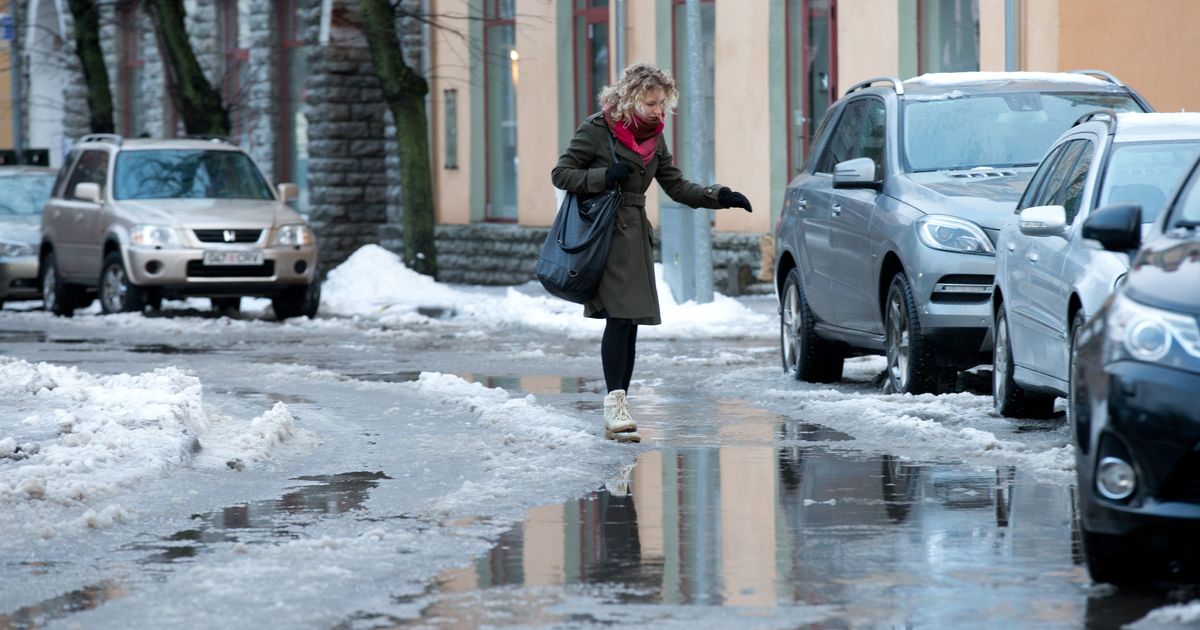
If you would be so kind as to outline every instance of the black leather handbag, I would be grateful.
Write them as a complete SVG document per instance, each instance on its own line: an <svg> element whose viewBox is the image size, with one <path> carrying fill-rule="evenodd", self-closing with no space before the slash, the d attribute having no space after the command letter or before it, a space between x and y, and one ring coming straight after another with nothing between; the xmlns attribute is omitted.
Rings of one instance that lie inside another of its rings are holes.
<svg viewBox="0 0 1200 630"><path fill-rule="evenodd" d="M583 304L589 302L595 295L604 272L611 244L613 227L621 201L622 194L619 186L582 201L576 193L567 192L540 252L536 267L537 278L548 292L567 301ZM611 133L608 138L614 163L617 159Z"/></svg>

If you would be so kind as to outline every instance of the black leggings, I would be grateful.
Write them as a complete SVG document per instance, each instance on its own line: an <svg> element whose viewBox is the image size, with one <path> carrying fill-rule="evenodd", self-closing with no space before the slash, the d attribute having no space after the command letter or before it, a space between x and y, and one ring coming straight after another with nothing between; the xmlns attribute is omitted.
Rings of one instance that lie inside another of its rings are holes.
<svg viewBox="0 0 1200 630"><path fill-rule="evenodd" d="M609 392L620 389L628 390L634 365L637 330L638 325L630 319L612 318L606 318L606 325L601 342L601 355L607 390Z"/></svg>

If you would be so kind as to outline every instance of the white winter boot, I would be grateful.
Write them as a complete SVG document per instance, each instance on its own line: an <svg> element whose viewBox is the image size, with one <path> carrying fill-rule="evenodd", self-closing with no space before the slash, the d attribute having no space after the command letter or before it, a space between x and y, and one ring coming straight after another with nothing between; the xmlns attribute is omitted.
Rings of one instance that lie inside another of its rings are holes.
<svg viewBox="0 0 1200 630"><path fill-rule="evenodd" d="M606 438L625 441L640 442L640 436L637 432L636 424L629 414L625 390L614 390L606 395L604 402L604 415Z"/></svg>

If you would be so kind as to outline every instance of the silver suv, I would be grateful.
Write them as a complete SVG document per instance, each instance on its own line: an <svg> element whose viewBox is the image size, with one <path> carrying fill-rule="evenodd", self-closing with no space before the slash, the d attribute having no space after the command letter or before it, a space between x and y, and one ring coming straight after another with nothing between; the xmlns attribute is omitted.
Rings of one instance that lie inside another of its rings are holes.
<svg viewBox="0 0 1200 630"><path fill-rule="evenodd" d="M107 134L86 136L73 148L42 214L40 274L47 311L68 316L98 295L104 313L142 310L147 306L158 307L164 297L198 296L211 298L215 309L236 309L242 296L270 297L277 319L315 314L319 300L316 241L304 219L285 203L296 196L296 185L284 183L272 189L250 157L237 147L220 140L133 140Z"/></svg>
<svg viewBox="0 0 1200 630"><path fill-rule="evenodd" d="M1099 108L1147 112L1150 108L1136 92L1105 73L1081 73L953 73L925 75L903 82L893 78L874 79L854 85L826 114L801 172L789 183L777 228L776 278L781 314L781 351L784 368L801 380L826 382L840 379L845 356L886 353L888 386L894 392L922 393L952 388L958 370L989 362L991 351L989 304L994 271L994 241L1004 217L1008 216L1047 147L1086 112Z"/></svg>
<svg viewBox="0 0 1200 630"><path fill-rule="evenodd" d="M1129 114L1103 111L1085 115L1051 147L1014 212L999 232L996 260L996 281L992 299L994 338L993 398L996 410L1006 416L1045 417L1053 411L1054 398L1069 393L1070 360L1081 326L1095 314L1129 267L1127 255L1100 249L1083 238L1080 228L1096 207L1119 203L1135 203L1142 208L1141 219L1147 230L1200 153L1200 114L1180 113Z"/></svg>

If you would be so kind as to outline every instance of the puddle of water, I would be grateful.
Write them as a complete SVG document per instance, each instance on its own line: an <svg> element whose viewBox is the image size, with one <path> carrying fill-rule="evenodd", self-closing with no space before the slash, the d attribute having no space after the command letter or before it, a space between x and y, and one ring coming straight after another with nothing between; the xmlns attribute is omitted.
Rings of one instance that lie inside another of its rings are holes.
<svg viewBox="0 0 1200 630"><path fill-rule="evenodd" d="M272 537L297 537L295 529L305 527L323 515L336 514L362 509L371 489L377 486L379 481L392 479L382 472L352 472L343 474L298 477L293 480L313 483L295 487L278 499L258 501L231 506L213 512L192 515L195 526L159 540L133 545L134 549L150 551L155 553L142 559L142 563L169 563L194 557L213 543L237 542L247 535L267 534Z"/></svg>
<svg viewBox="0 0 1200 630"><path fill-rule="evenodd" d="M0 342L15 343L40 343L47 341L47 336L44 332L19 330L2 329L0 332Z"/></svg>
<svg viewBox="0 0 1200 630"><path fill-rule="evenodd" d="M167 344L138 344L127 348L127 352L138 353L174 355L208 354L218 351L212 348L175 346Z"/></svg>
<svg viewBox="0 0 1200 630"><path fill-rule="evenodd" d="M289 405L296 404L310 404L314 401L299 395L277 393L247 388L213 388L214 394L228 394L239 398L252 399L260 397L272 402L282 402Z"/></svg>
<svg viewBox="0 0 1200 630"><path fill-rule="evenodd" d="M470 567L445 572L433 582L438 588L421 620L436 625L479 619L479 608L546 590L525 591L525 587L563 587L549 601L518 611L503 623L556 619L551 607L569 603L573 593L596 593L608 605L639 603L755 607L830 605L841 609L839 621L853 625L937 625L989 621L1077 626L1093 618L1093 609L1130 621L1172 601L1167 595L1089 594L1072 524L1076 519L1071 486L1044 484L1009 467L978 469L946 464L909 463L894 457L841 454L797 442L785 446L704 447L643 452L629 476L607 482L602 489L573 501L534 509L524 523L499 537L491 551ZM779 435L829 441L822 427L799 425Z"/></svg>
<svg viewBox="0 0 1200 630"><path fill-rule="evenodd" d="M128 590L122 584L112 581L106 581L98 584L64 594L31 606L24 607L11 613L0 614L0 628L19 630L41 628L53 621L81 611L97 608L105 603L128 595Z"/></svg>

